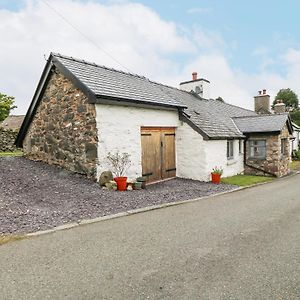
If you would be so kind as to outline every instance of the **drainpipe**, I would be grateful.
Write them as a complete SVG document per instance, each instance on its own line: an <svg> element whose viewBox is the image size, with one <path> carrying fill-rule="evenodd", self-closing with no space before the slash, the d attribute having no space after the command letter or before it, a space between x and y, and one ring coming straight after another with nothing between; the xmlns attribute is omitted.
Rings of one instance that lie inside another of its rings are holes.
<svg viewBox="0 0 300 300"><path fill-rule="evenodd" d="M246 162L246 144L248 140L248 138L247 136L244 142L244 165L257 171L260 171L266 174L268 174L274 177L277 177L276 174L270 172L265 170L251 165Z"/></svg>

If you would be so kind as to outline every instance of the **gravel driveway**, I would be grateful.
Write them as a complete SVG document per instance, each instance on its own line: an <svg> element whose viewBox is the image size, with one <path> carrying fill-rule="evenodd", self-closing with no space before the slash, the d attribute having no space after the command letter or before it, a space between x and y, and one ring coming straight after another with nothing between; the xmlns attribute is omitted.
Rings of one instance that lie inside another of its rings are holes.
<svg viewBox="0 0 300 300"><path fill-rule="evenodd" d="M52 166L39 162L30 161L22 157L1 157L0 162L0 234L15 233L27 233L47 229L70 222L118 213L127 210L165 203L191 199L233 189L237 187L223 184L217 185L203 182L177 178L157 184L148 186L146 190L119 192L103 190L95 183L80 175Z"/></svg>

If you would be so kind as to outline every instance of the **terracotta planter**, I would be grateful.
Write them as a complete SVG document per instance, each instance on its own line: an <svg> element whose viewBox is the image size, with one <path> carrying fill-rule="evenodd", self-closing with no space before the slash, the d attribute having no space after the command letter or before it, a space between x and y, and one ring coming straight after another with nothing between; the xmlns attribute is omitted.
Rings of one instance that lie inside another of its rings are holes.
<svg viewBox="0 0 300 300"><path fill-rule="evenodd" d="M213 173L211 173L212 181L212 183L216 184L220 184L221 176L221 174Z"/></svg>
<svg viewBox="0 0 300 300"><path fill-rule="evenodd" d="M115 177L114 180L116 182L117 186L117 190L120 191L126 191L127 189L127 177Z"/></svg>

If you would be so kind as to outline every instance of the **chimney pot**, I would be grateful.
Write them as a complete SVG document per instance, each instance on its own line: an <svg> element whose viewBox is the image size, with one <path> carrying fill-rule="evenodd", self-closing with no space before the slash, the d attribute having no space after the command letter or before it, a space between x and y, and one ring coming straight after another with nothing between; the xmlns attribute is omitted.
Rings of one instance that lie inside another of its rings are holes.
<svg viewBox="0 0 300 300"><path fill-rule="evenodd" d="M258 91L258 94L261 95L262 95L262 91Z"/></svg>
<svg viewBox="0 0 300 300"><path fill-rule="evenodd" d="M263 89L263 95L266 95L266 89Z"/></svg>
<svg viewBox="0 0 300 300"><path fill-rule="evenodd" d="M193 82L195 80L197 80L197 72L193 72L192 74L192 78Z"/></svg>

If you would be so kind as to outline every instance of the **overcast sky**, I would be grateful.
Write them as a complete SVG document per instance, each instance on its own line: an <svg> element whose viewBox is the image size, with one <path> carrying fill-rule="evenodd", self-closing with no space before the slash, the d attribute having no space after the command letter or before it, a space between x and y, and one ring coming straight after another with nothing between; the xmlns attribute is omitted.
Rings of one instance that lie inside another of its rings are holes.
<svg viewBox="0 0 300 300"><path fill-rule="evenodd" d="M166 0L132 1L36 0L0 0L0 92L16 97L17 109L13 110L14 115L26 113L46 61L51 51L87 60L126 71L126 69L156 81L177 87L180 82L191 79L191 73L196 70L200 76L211 81L211 97L221 96L227 102L247 108L253 108L253 96L260 90L266 88L273 98L279 89L290 87L300 95L300 27L297 21L300 8L300 1L293 0L279 1L229 1L206 0L174 1ZM86 36L91 42L84 38L74 27Z"/></svg>

